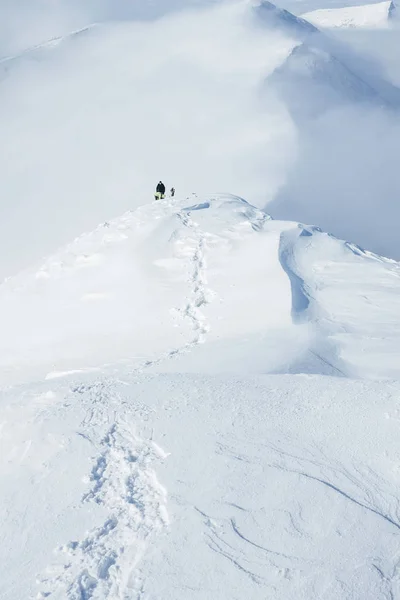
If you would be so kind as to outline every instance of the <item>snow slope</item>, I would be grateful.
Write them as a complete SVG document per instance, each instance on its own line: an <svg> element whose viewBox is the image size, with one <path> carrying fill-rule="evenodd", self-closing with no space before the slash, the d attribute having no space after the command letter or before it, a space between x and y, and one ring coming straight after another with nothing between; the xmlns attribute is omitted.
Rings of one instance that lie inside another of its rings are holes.
<svg viewBox="0 0 400 600"><path fill-rule="evenodd" d="M397 558L398 538L398 383L370 383L317 376L257 376L147 375L135 373L132 377L120 374L118 385L106 381L37 385L15 400L16 392L5 394L2 409L12 421L3 440L1 503L3 542L1 552L4 571L0 587L4 600L34 597L38 589L44 598L210 598L313 598L398 598Z"/></svg>
<svg viewBox="0 0 400 600"><path fill-rule="evenodd" d="M333 8L321 9L304 14L302 17L317 27L331 28L332 27L346 27L385 28L389 26L389 18L390 14L393 10L393 3L389 1L361 6L347 6L343 8Z"/></svg>
<svg viewBox="0 0 400 600"><path fill-rule="evenodd" d="M271 221L266 213L233 196L218 195L202 199L170 200L150 204L99 227L92 233L84 235L32 270L10 279L0 287L0 313L4 315L0 375L4 383L19 381L30 371L33 377L51 377L58 372L92 369L127 358L133 367L153 361L154 356L185 353L206 339L220 349L209 367L203 364L202 369L232 370L250 369L259 372L280 372L295 369L300 355L302 372L343 371L357 375L357 353L368 343L370 355L378 341L372 341L370 328L382 329L382 318L369 303L368 281L373 291L378 277L386 308L391 307L387 335L397 345L396 312L398 308L397 263L367 255L317 230L288 222ZM374 363L377 375L397 376L396 360L385 354L385 358ZM359 335L358 345L348 351L345 332L348 327ZM348 284L361 269L365 271L351 296ZM353 311L345 318L336 299L347 293L345 311ZM343 265L331 274L328 264ZM239 346L231 347L236 337L240 340ZM319 290L332 287L327 295ZM341 354L349 355L344 364ZM266 257L256 263L255 256ZM199 364L195 351L195 368Z"/></svg>
<svg viewBox="0 0 400 600"><path fill-rule="evenodd" d="M0 48L27 48L0 62L0 193L0 600L9 600L283 600L400 600L399 557L399 522L400 263L358 246L399 258L398 227L399 152L398 91L373 53L355 50L341 39L268 2L193 2L182 12L180 2L53 2L43 23L47 2L32 1L28 12L19 14L20 2L0 1L0 13L31 20L29 30L18 36L1 35ZM175 197L152 203L152 190L160 177L178 190ZM210 189L233 189L237 195L206 192ZM322 224L334 236L304 222ZM300 0L296 12L311 4ZM90 14L103 23L91 26ZM43 44L42 31L53 32ZM307 111L296 112L300 99Z"/></svg>
<svg viewBox="0 0 400 600"><path fill-rule="evenodd" d="M0 597L5 600L39 597L59 599L182 598L283 598L316 599L400 597L397 574L398 518L398 415L400 330L399 325L399 265L313 228L291 222L278 222L235 195L221 194L155 202L126 214L81 237L36 268L11 279L0 287L0 314L8 316L2 322L1 356L0 521L2 531Z"/></svg>

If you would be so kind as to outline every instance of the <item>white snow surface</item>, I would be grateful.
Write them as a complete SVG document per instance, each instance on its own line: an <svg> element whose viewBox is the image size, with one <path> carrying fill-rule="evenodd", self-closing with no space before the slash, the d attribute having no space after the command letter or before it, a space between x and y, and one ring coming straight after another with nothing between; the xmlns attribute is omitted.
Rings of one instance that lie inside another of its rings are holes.
<svg viewBox="0 0 400 600"><path fill-rule="evenodd" d="M354 599L400 598L398 577L399 503L398 399L400 392L400 270L399 265L307 225L272 220L267 213L230 194L193 195L146 204L82 236L39 265L0 286L0 312L3 316L1 346L0 526L2 530L0 596L2 600L51 599L239 599L243 598Z"/></svg>
<svg viewBox="0 0 400 600"><path fill-rule="evenodd" d="M392 2L387 1L361 6L348 6L341 8L326 8L320 9L303 14L302 17L318 27L329 28L341 27L346 28L358 27L369 28L387 28L389 25L389 13Z"/></svg>
<svg viewBox="0 0 400 600"><path fill-rule="evenodd" d="M399 67L395 25L386 28L388 4L349 8L344 0L297 0L279 8L266 0L145 0L139 3L122 0L0 0L0 192L0 600L400 600L399 551L400 535L399 452L400 342L399 146ZM160 178L177 189L176 197L152 202L153 185Z"/></svg>

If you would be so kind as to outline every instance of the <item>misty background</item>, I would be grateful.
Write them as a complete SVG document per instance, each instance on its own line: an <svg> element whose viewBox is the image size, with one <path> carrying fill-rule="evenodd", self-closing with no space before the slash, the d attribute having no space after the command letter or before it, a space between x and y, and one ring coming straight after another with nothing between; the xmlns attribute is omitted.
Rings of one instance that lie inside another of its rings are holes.
<svg viewBox="0 0 400 600"><path fill-rule="evenodd" d="M399 258L400 123L398 106L383 102L379 88L372 100L362 98L363 83L355 85L345 60L346 48L362 58L365 75L378 67L381 82L400 84L399 41L397 26L377 31L344 30L323 32L341 45L341 65L327 53L322 58L305 49L301 65L293 52L305 39L296 22L290 32L277 19L270 23L260 20L247 2L169 2L137 2L0 1L0 54L5 58L0 64L1 193L0 198L0 279L32 264L98 223L153 200L154 185L161 178L179 194L231 192L270 212L273 217L310 223L383 255ZM295 12L301 12L302 3L297 3ZM275 75L282 68L280 80Z"/></svg>

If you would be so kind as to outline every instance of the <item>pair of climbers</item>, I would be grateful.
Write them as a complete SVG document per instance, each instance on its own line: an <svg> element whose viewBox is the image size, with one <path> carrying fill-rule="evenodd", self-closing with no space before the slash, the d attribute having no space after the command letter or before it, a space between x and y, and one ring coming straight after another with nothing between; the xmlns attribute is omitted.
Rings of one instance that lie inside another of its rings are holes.
<svg viewBox="0 0 400 600"><path fill-rule="evenodd" d="M160 180L156 187L155 198L155 200L159 200L165 198L165 194L166 190L165 186L161 180ZM170 191L170 196L174 198L175 193L175 189L173 186Z"/></svg>

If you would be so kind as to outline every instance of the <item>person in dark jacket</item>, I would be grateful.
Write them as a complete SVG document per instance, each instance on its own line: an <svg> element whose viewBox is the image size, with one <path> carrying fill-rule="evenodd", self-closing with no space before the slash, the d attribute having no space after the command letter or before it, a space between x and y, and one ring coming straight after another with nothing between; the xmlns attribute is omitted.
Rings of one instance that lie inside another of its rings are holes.
<svg viewBox="0 0 400 600"><path fill-rule="evenodd" d="M166 190L165 186L162 182L161 180L160 180L156 188L155 199L158 200L163 199L165 196L165 190Z"/></svg>

